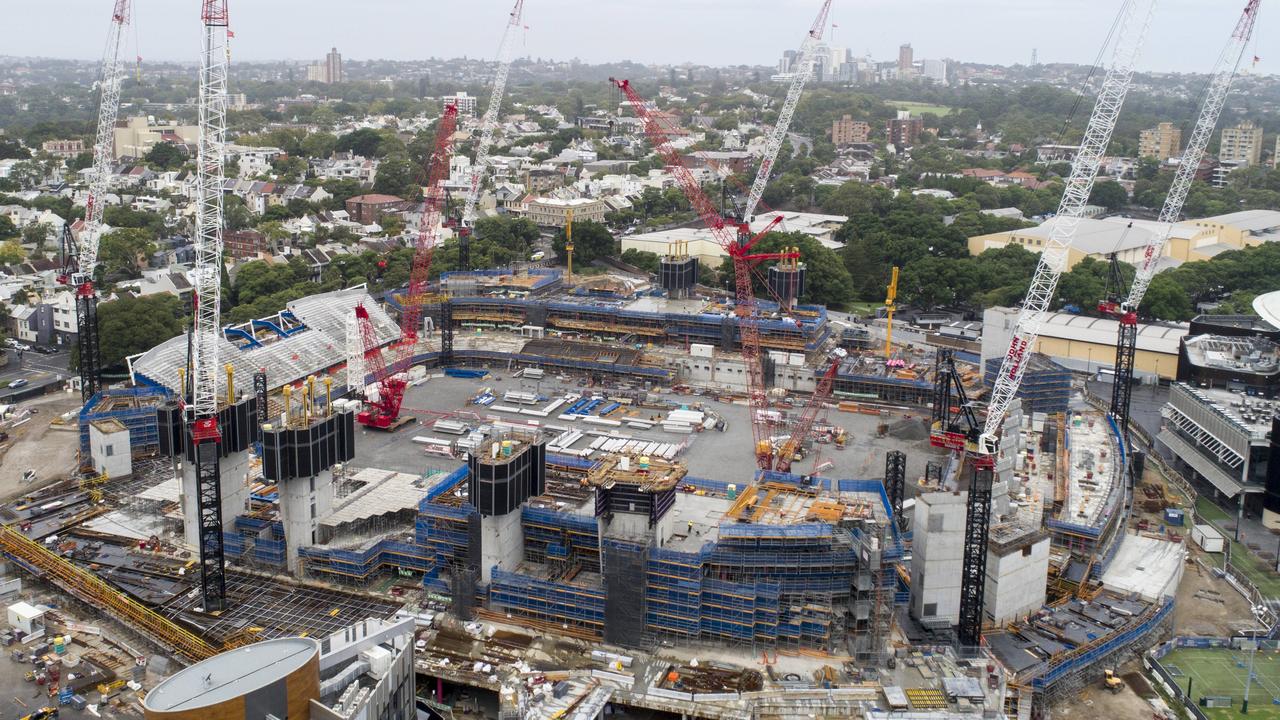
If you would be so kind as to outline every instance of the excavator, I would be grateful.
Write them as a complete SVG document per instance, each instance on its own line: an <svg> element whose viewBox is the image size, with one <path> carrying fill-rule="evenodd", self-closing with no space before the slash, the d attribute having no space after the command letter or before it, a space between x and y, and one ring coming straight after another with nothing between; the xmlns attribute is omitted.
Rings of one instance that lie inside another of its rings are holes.
<svg viewBox="0 0 1280 720"><path fill-rule="evenodd" d="M1125 689L1125 682L1117 676L1114 669L1108 668L1104 670L1104 688L1113 693L1119 693Z"/></svg>

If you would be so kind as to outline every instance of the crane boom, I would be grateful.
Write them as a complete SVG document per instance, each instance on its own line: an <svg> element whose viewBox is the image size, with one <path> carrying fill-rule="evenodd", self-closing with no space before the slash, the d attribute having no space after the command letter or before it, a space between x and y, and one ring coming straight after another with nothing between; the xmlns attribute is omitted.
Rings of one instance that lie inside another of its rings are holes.
<svg viewBox="0 0 1280 720"><path fill-rule="evenodd" d="M743 217L750 223L770 177L772 168L782 145L788 134L789 126L805 86L813 72L813 52L822 38L830 9L832 0L824 0L818 15L802 43L795 60L798 68L794 70L788 92L764 152L753 183L749 191Z"/></svg>
<svg viewBox="0 0 1280 720"><path fill-rule="evenodd" d="M102 229L103 203L112 169L114 131L119 109L119 100L124 71L120 55L126 28L130 20L130 0L115 0L101 68L99 114L93 151L93 163L85 205L86 209L84 224L78 236L73 238L68 224L63 230L63 266L58 277L59 282L72 284L75 294L79 364L82 399L88 401L101 387L101 357L98 330L96 290L93 281Z"/></svg>
<svg viewBox="0 0 1280 720"><path fill-rule="evenodd" d="M848 353L842 349L838 349L829 357L830 363L826 371L820 378L810 401L793 427L789 437L781 445L777 455L775 469L779 472L790 472L795 454L809 438L822 407L831 394L835 378L843 361Z"/></svg>
<svg viewBox="0 0 1280 720"><path fill-rule="evenodd" d="M1223 49L1215 65L1213 76L1206 90L1201 112L1180 160L1158 220L1167 225L1145 248L1143 258L1122 308L1136 313L1154 276L1156 267L1171 234L1173 226L1180 218L1183 207L1212 134L1216 126L1245 49L1252 35L1261 0L1248 0L1229 41Z"/></svg>
<svg viewBox="0 0 1280 720"><path fill-rule="evenodd" d="M444 207L444 191L440 184L448 176L450 144L457 125L458 110L456 105L448 105L440 119L433 152L426 162L426 180L424 194L424 211L420 219L408 289L401 318L401 337L410 347L418 335L418 324L422 311L421 305L429 279L429 274Z"/></svg>
<svg viewBox="0 0 1280 720"><path fill-rule="evenodd" d="M125 29L130 20L130 0L116 0L103 59L98 122L93 150L93 167L90 175L84 226L77 243L76 263L78 271L91 277L96 264L104 206L102 202L112 170L114 133L119 107L120 92L125 70L120 55Z"/></svg>
<svg viewBox="0 0 1280 720"><path fill-rule="evenodd" d="M769 418L763 371L760 361L761 352L757 309L752 285L751 270L753 263L774 259L798 259L798 252L774 253L751 253L755 243L781 221L778 216L759 233L752 237L745 223L732 227L720 214L671 142L678 129L669 115L656 113L625 79L610 78L611 82L623 92L636 115L643 121L644 131L655 151L661 158L690 203L718 243L730 257L735 270L735 315L738 321L742 357L746 369L751 420L757 464L762 469L771 469L773 451L768 436Z"/></svg>
<svg viewBox="0 0 1280 720"><path fill-rule="evenodd" d="M377 333L366 308L359 304L354 310L362 348L362 362L357 363L357 372L369 369L378 388L377 399L368 399L369 409L357 414L357 422L364 426L389 431L397 429L410 420L399 415L407 382L398 373L406 370L412 359L419 332L418 326L429 280L431 266L445 203L445 193L441 185L448 173L450 148L457 124L458 108L451 104L446 107L437 128L433 153L426 159L424 195L424 209L419 222L408 288L402 300L398 349L388 365L378 341ZM358 377L359 386L363 387L363 377Z"/></svg>
<svg viewBox="0 0 1280 720"><path fill-rule="evenodd" d="M520 29L524 0L516 0L500 43L498 54L498 64L488 106L481 122L481 135L476 151L476 161L471 169L470 186L466 195L462 218L465 225L469 227L474 221L481 186L489 162L490 152L511 65L514 45L512 41L513 31Z"/></svg>
<svg viewBox="0 0 1280 720"><path fill-rule="evenodd" d="M1096 175L1116 124L1123 103L1130 87L1135 63L1145 38L1153 7L1153 0L1126 0L1121 16L1111 64L1104 78L1069 177L1053 224L1016 323L1010 345L1003 360L991 394L988 412L978 446L983 455L994 453L997 434L1009 407L1015 397L1026 369L1027 354L1031 352L1045 318L1093 187Z"/></svg>

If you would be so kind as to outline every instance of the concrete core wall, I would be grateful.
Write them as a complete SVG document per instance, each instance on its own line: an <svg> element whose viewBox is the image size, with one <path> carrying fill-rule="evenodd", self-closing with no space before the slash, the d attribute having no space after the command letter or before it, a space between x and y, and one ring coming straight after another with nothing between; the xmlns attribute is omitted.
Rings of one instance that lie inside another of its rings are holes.
<svg viewBox="0 0 1280 720"><path fill-rule="evenodd" d="M224 531L233 531L235 518L245 512L250 493L248 482L250 454L247 450L231 453L220 462L222 504L221 512ZM184 541L191 548L199 548L198 534L199 524L197 489L194 462L183 462L181 503L184 520Z"/></svg>
<svg viewBox="0 0 1280 720"><path fill-rule="evenodd" d="M1025 543L1014 543L999 552L988 549L986 584L984 598L984 611L987 617L997 624L1003 624L1038 611L1046 603L1046 584L1049 561L1050 540L1047 535L1028 535Z"/></svg>
<svg viewBox="0 0 1280 720"><path fill-rule="evenodd" d="M286 566L290 573L298 573L298 547L315 545L317 541L316 530L320 518L327 516L331 512L335 493L332 470L327 469L314 476L305 478L292 478L278 483L280 517L285 531L286 555Z"/></svg>
<svg viewBox="0 0 1280 720"><path fill-rule="evenodd" d="M494 566L502 570L514 570L523 558L523 536L520 510L516 510L504 515L481 517L481 574L483 583L490 583Z"/></svg>
<svg viewBox="0 0 1280 720"><path fill-rule="evenodd" d="M910 611L914 618L926 623L954 623L958 621L960 597L967 493L932 492L918 495L914 510L913 527L913 552L911 572L912 577Z"/></svg>

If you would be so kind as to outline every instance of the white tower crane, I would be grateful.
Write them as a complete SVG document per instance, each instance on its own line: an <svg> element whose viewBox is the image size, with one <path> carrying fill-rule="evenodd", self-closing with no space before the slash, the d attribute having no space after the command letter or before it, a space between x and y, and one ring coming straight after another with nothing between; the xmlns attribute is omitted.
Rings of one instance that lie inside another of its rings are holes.
<svg viewBox="0 0 1280 720"><path fill-rule="evenodd" d="M112 168L114 131L118 114L120 93L125 71L121 56L124 34L130 20L130 0L115 0L104 53L99 83L100 97L98 118L84 224L78 236L72 241L69 225L63 229L63 268L58 281L74 285L76 298L79 363L82 399L86 401L101 388L101 361L97 315L97 299L93 279L100 241L105 197Z"/></svg>
<svg viewBox="0 0 1280 720"><path fill-rule="evenodd" d="M194 282L194 320L190 343L190 396L186 411L193 445L199 519L199 545L203 602L206 612L220 611L226 607L226 595L221 513L220 440L217 411L219 376L221 259L223 246L223 187L225 151L228 61L228 13L226 0L203 0L202 17L204 28L198 91L199 141L197 163Z"/></svg>
<svg viewBox="0 0 1280 720"><path fill-rule="evenodd" d="M1229 40L1219 55L1203 100L1201 112L1183 153L1159 217L1164 226L1145 247L1144 254L1126 298L1121 301L1108 297L1098 306L1101 311L1118 319L1118 328L1110 413L1127 442L1137 334L1137 311L1155 274L1158 263L1173 229L1173 224L1178 221L1209 141L1216 126L1243 54L1252 35L1261 0L1248 0Z"/></svg>
<svg viewBox="0 0 1280 720"><path fill-rule="evenodd" d="M974 468L966 501L966 521L962 555L960 604L957 636L961 646L975 647L981 644L992 494L992 474L997 452L996 438L1026 370L1027 355L1035 343L1079 225L1097 173L1131 83L1133 71L1150 22L1154 0L1125 0L1118 19L1113 55L1072 167L1059 208L1015 327L1011 344L1003 361L988 406L988 415L981 431L971 438L975 446L969 458Z"/></svg>
<svg viewBox="0 0 1280 720"><path fill-rule="evenodd" d="M462 218L464 226L469 227L474 223L477 203L480 195L480 188L487 170L494 133L498 124L500 110L504 96L514 50L514 37L521 27L524 0L516 0L503 34L498 53L498 64L487 109L481 120L481 134L476 151L476 160L471 169L470 186L466 195Z"/></svg>
<svg viewBox="0 0 1280 720"><path fill-rule="evenodd" d="M1081 221L1100 165L1130 86L1135 63L1146 35L1154 0L1126 0L1119 23L1112 63L1105 76L1079 150L1075 158L1057 213L1015 326L1011 343L1003 360L993 388L980 441L980 452L987 455L994 452L997 433L1017 392L1026 369L1027 356L1038 337L1059 279L1065 267L1069 250Z"/></svg>
<svg viewBox="0 0 1280 720"><path fill-rule="evenodd" d="M795 59L795 67L787 95L765 149L755 178L748 195L743 217L748 224L753 218L754 213L769 180L772 168L782 145L788 134L789 126L805 86L813 71L813 52L822 39L832 0L825 0L810 30L803 41Z"/></svg>
<svg viewBox="0 0 1280 720"><path fill-rule="evenodd" d="M1261 0L1248 0L1228 42L1222 51L1215 65L1214 73L1206 91L1200 115L1182 156L1158 220L1168 224L1145 249L1143 259L1122 307L1136 312L1155 273L1155 268L1172 231L1172 224L1177 222L1211 136L1216 126L1245 49L1252 35Z"/></svg>

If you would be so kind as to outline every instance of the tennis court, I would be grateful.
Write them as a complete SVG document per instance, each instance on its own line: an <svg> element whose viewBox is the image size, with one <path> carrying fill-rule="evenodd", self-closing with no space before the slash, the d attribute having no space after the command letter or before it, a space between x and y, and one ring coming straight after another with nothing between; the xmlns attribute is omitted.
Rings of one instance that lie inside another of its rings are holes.
<svg viewBox="0 0 1280 720"><path fill-rule="evenodd" d="M1211 719L1239 718L1243 698L1250 653L1229 648L1177 648L1158 661L1172 676L1184 693L1187 689L1187 680L1191 679L1191 696L1197 704L1202 696L1230 696L1233 700L1230 708L1199 708ZM1280 652L1260 650L1255 654L1248 717L1280 720L1280 706L1272 701L1280 699Z"/></svg>

